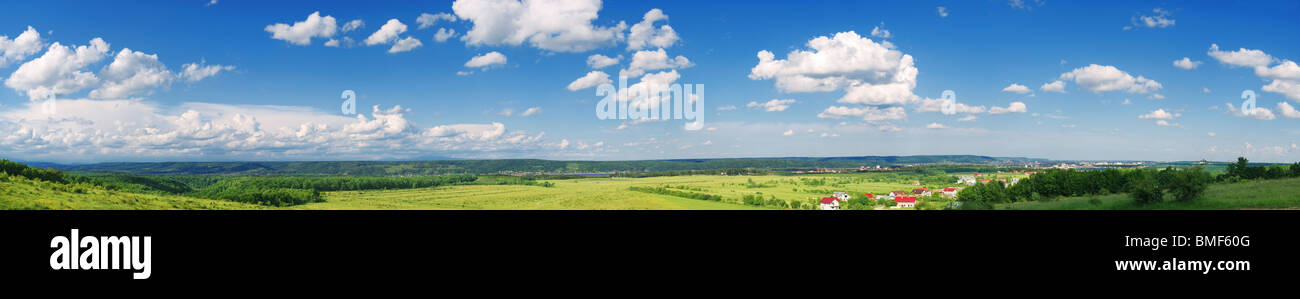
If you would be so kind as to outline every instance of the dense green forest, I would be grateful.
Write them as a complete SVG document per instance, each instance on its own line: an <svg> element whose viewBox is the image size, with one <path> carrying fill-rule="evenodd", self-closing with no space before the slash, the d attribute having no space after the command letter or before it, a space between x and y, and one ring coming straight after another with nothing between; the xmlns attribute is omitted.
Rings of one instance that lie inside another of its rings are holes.
<svg viewBox="0 0 1300 299"><path fill-rule="evenodd" d="M785 170L823 168L853 168L878 165L891 166L914 164L977 164L1043 162L1048 160L1021 158L1003 158L963 155L947 156L883 156L804 158L798 157L780 158L692 159L629 161L562 161L519 159L495 160L392 161L335 161L313 162L170 162L148 163L105 163L82 165L58 165L54 168L64 171L91 172L124 172L155 175L200 175L211 174L234 175L318 175L379 176L460 174L492 174L506 172L628 172L641 173L751 169L770 170Z"/></svg>
<svg viewBox="0 0 1300 299"><path fill-rule="evenodd" d="M68 183L63 177L62 172L50 169L44 169L33 167L28 167L27 165L7 160L0 160L0 171L13 176L21 176L30 179L59 183Z"/></svg>

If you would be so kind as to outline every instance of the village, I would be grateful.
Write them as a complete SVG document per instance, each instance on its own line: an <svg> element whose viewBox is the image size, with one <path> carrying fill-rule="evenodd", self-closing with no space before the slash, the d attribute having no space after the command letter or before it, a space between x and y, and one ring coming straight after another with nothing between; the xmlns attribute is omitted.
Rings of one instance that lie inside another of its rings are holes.
<svg viewBox="0 0 1300 299"><path fill-rule="evenodd" d="M848 192L839 191L835 192L830 196L821 198L818 202L820 210L840 210L854 200L865 201L879 209L913 209L923 201L933 199L943 199L950 202L948 207L955 208L960 207L961 202L956 200L957 194L967 187L977 184L998 183L1008 187L1020 183L1021 177L1007 177L989 178L986 174L976 173L960 176L954 186L933 189L920 187L909 190L896 190L881 194L863 193L857 198ZM1028 176L1038 173L1038 171L1022 170L1011 170L1009 174ZM919 181L912 184L920 185Z"/></svg>

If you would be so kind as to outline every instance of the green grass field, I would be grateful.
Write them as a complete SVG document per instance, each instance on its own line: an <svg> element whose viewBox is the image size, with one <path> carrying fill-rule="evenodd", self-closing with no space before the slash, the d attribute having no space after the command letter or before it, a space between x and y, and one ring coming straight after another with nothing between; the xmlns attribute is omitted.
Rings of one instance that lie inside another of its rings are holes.
<svg viewBox="0 0 1300 299"><path fill-rule="evenodd" d="M640 178L596 178L548 181L556 185L550 188L534 186L504 185L467 185L417 189L327 192L323 203L314 203L293 207L299 209L506 209L519 210L542 209L587 209L608 210L612 209L689 210L736 210L761 208L736 204L689 199L671 196L629 191L628 187L686 186L729 199L738 199L746 195L761 194L783 200L808 200L831 195L826 190L849 191L860 197L863 192L886 193L890 190L910 190L918 186L905 184L870 182L862 175L793 176L683 176ZM830 184L814 186L802 183L804 179L816 179L827 178Z"/></svg>
<svg viewBox="0 0 1300 299"><path fill-rule="evenodd" d="M1053 201L1012 203L999 206L999 209L1048 210L1091 210L1178 209L1300 209L1300 178L1289 179L1250 181L1231 184L1211 184L1201 199L1193 202L1175 202L1167 194L1164 202L1148 205L1138 205L1126 194L1116 194L1065 198Z"/></svg>
<svg viewBox="0 0 1300 299"><path fill-rule="evenodd" d="M200 199L180 196L143 194L113 191L90 185L66 185L28 179L20 177L2 176L0 180L0 209L16 210L23 209L94 210L152 210L197 209L233 210L242 209L266 209L269 207L220 200Z"/></svg>

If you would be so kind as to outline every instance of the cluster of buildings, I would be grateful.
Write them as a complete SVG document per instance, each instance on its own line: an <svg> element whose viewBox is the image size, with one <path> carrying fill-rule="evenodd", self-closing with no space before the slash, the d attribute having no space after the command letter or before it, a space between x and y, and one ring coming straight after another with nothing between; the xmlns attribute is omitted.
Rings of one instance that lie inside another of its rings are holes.
<svg viewBox="0 0 1300 299"><path fill-rule="evenodd" d="M1048 167L1054 169L1067 169L1092 170L1114 168L1139 168L1144 166L1145 162L1088 162L1066 163L1065 162Z"/></svg>
<svg viewBox="0 0 1300 299"><path fill-rule="evenodd" d="M844 171L845 170L837 169L815 169L813 170L801 170L793 171L793 173L798 174L806 174L827 173L839 173Z"/></svg>
<svg viewBox="0 0 1300 299"><path fill-rule="evenodd" d="M926 188L917 188L910 191L900 190L878 195L870 193L863 194L864 199L877 199L890 200L896 203L890 208L913 208L918 202L918 198L934 196L936 193L947 198L954 198L957 193L961 191L964 187L949 187L939 190L933 190ZM834 192L832 196L822 198L819 202L821 210L838 210L853 197L846 192Z"/></svg>
<svg viewBox="0 0 1300 299"><path fill-rule="evenodd" d="M520 171L499 171L498 174L514 176L533 176L540 175L563 176L612 176L618 173L614 171L604 172L567 172L545 171L536 171L532 172Z"/></svg>
<svg viewBox="0 0 1300 299"><path fill-rule="evenodd" d="M960 176L957 183L967 185L969 186L978 183L990 183L995 180L991 178L984 178L982 174L978 173L975 173L970 176ZM995 179L1007 187L1017 184L1022 179L1013 177L1014 178L1001 178ZM1031 175L1038 172L1035 171L1027 171L1023 173Z"/></svg>

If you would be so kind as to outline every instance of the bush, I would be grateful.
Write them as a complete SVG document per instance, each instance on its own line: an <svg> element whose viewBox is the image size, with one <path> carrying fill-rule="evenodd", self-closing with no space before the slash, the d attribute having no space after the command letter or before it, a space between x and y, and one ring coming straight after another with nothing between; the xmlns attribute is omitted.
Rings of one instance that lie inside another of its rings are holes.
<svg viewBox="0 0 1300 299"><path fill-rule="evenodd" d="M1212 176L1200 167L1195 167L1189 169L1177 171L1169 175L1171 176L1167 183L1166 188L1174 197L1177 201L1191 201L1200 197L1207 188L1209 183L1213 180Z"/></svg>
<svg viewBox="0 0 1300 299"><path fill-rule="evenodd" d="M692 199L712 201L721 201L723 197L716 195L676 190L670 186L656 187L635 187L629 187L630 191L642 192L680 197ZM754 204L754 197L747 197L741 200L743 204L750 205ZM761 196L758 196L759 203L761 204Z"/></svg>
<svg viewBox="0 0 1300 299"><path fill-rule="evenodd" d="M1163 191L1160 187L1159 180L1156 174L1152 174L1151 171L1138 170L1131 173L1129 178L1128 187L1130 194L1137 203L1142 204L1150 204L1159 202L1163 200Z"/></svg>

